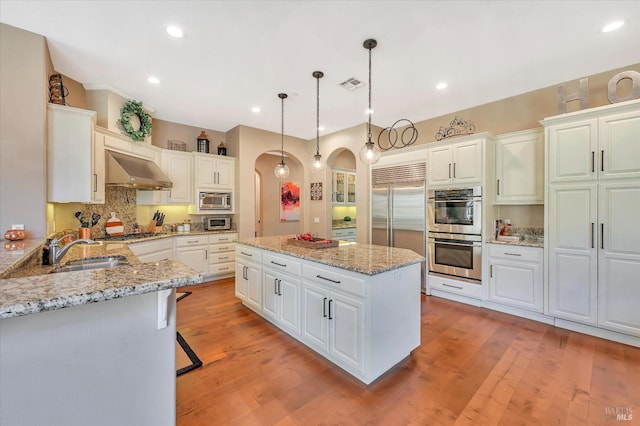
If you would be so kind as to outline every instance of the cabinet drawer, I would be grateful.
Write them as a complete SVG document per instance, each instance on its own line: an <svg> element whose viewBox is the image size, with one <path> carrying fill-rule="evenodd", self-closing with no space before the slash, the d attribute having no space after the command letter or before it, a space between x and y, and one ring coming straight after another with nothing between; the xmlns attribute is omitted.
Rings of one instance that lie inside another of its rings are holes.
<svg viewBox="0 0 640 426"><path fill-rule="evenodd" d="M155 252L169 250L173 250L173 238L163 238L161 239L141 242L131 243L128 246L135 255L140 256Z"/></svg>
<svg viewBox="0 0 640 426"><path fill-rule="evenodd" d="M235 260L235 252L214 253L210 251L209 256L209 263L212 264L217 263L234 262Z"/></svg>
<svg viewBox="0 0 640 426"><path fill-rule="evenodd" d="M333 289L338 289L363 297L365 296L365 286L364 281L359 279L324 268L320 268L309 265L304 265L303 272L303 277Z"/></svg>
<svg viewBox="0 0 640 426"><path fill-rule="evenodd" d="M428 281L430 289L444 291L478 299L484 299L483 285L478 281L478 284L462 281L461 281L435 275L429 274Z"/></svg>
<svg viewBox="0 0 640 426"><path fill-rule="evenodd" d="M235 255L237 259L241 259L246 261L250 261L254 262L261 263L262 259L262 254L261 250L253 248L243 245L236 245Z"/></svg>
<svg viewBox="0 0 640 426"><path fill-rule="evenodd" d="M333 238L340 237L355 237L356 233L356 229L354 228L349 228L345 229L336 229L332 230L332 236Z"/></svg>
<svg viewBox="0 0 640 426"><path fill-rule="evenodd" d="M498 244L488 244L489 252L489 257L495 258L529 262L540 262L542 254L542 249L540 248Z"/></svg>
<svg viewBox="0 0 640 426"><path fill-rule="evenodd" d="M176 247L182 247L200 245L208 245L208 236L204 235L198 235L196 236L182 236L176 238Z"/></svg>
<svg viewBox="0 0 640 426"><path fill-rule="evenodd" d="M263 265L280 271L299 276L301 272L301 263L288 257L277 256L265 253L263 256Z"/></svg>
<svg viewBox="0 0 640 426"><path fill-rule="evenodd" d="M235 250L235 243L225 243L227 244L222 243L224 244L219 244L209 245L209 252L213 254L213 253L217 253L232 252Z"/></svg>
<svg viewBox="0 0 640 426"><path fill-rule="evenodd" d="M208 273L209 271L209 275L218 275L231 273L235 273L235 263L231 262L226 263L215 264L211 264L210 263Z"/></svg>
<svg viewBox="0 0 640 426"><path fill-rule="evenodd" d="M236 233L223 233L219 234L209 235L209 244L216 244L220 243L233 242L237 240L238 234Z"/></svg>

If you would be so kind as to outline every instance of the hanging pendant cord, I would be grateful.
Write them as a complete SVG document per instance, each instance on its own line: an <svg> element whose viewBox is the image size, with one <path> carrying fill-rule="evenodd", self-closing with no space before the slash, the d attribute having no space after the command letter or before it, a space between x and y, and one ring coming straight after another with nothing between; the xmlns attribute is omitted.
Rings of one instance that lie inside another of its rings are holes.
<svg viewBox="0 0 640 426"><path fill-rule="evenodd" d="M372 113L371 108L371 94L372 90L371 85L371 78L372 72L371 74L372 64L372 55L371 53L372 47L368 47L369 53L369 68L368 72L369 82L368 99L369 107L368 115L369 113L368 124L368 143L372 143L371 122L371 117Z"/></svg>
<svg viewBox="0 0 640 426"><path fill-rule="evenodd" d="M284 136L284 97L281 97L281 164L284 164L283 146Z"/></svg>
<svg viewBox="0 0 640 426"><path fill-rule="evenodd" d="M317 132L316 143L316 155L320 154L319 153L319 103L319 84L320 76L318 76L317 78L316 76L317 84L317 115L316 128Z"/></svg>

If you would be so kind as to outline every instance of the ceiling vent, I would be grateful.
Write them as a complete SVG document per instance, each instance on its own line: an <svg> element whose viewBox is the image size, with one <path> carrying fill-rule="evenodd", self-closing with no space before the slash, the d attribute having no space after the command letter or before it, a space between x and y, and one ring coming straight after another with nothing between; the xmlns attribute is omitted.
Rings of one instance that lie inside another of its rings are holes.
<svg viewBox="0 0 640 426"><path fill-rule="evenodd" d="M358 88L363 86L364 84L362 81L352 77L341 83L340 84L342 87L350 91L352 91Z"/></svg>

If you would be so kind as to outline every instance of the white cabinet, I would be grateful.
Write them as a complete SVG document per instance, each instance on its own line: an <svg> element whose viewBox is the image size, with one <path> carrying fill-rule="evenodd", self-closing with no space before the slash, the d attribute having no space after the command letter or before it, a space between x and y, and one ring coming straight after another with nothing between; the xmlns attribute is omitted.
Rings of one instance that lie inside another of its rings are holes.
<svg viewBox="0 0 640 426"><path fill-rule="evenodd" d="M220 233L209 236L208 259L209 263L208 272L209 276L215 277L217 279L233 276L235 272L235 242L238 236L238 233Z"/></svg>
<svg viewBox="0 0 640 426"><path fill-rule="evenodd" d="M300 263L288 257L277 256L270 254L263 254L262 294L263 298L262 309L263 315L288 333L298 337L300 333Z"/></svg>
<svg viewBox="0 0 640 426"><path fill-rule="evenodd" d="M640 180L640 100L623 103L545 119L547 156L549 179L546 220L547 237L546 254L548 258L548 313L556 317L640 337L640 316L637 309L640 304Z"/></svg>
<svg viewBox="0 0 640 426"><path fill-rule="evenodd" d="M547 127L548 161L549 174L548 183L573 182L587 180L605 180L627 178L640 178L640 113L637 100L632 102L589 110L582 114L576 113L546 119L542 122Z"/></svg>
<svg viewBox="0 0 640 426"><path fill-rule="evenodd" d="M495 152L495 204L543 204L544 198L544 158L543 154L544 146L544 134L542 129L536 129L496 136L494 148Z"/></svg>
<svg viewBox="0 0 640 426"><path fill-rule="evenodd" d="M176 237L175 244L175 260L180 261L203 275L207 275L209 267L208 256L208 236L204 235L196 235L192 236L184 236Z"/></svg>
<svg viewBox="0 0 640 426"><path fill-rule="evenodd" d="M464 184L481 184L483 176L483 166L485 137L480 138L475 134L473 138L465 137L455 139L458 141L442 141L431 144L427 151L427 181L430 187L437 187Z"/></svg>
<svg viewBox="0 0 640 426"><path fill-rule="evenodd" d="M234 158L209 154L199 153L191 153L194 157L195 175L195 186L196 191L210 189L216 189L233 190L234 186L235 162Z"/></svg>
<svg viewBox="0 0 640 426"><path fill-rule="evenodd" d="M174 259L174 243L172 237L134 243L130 243L128 246L131 251L137 256L140 261L144 263L149 262L155 262L163 260Z"/></svg>
<svg viewBox="0 0 640 426"><path fill-rule="evenodd" d="M173 184L171 189L160 191L137 191L137 205L158 205L179 204L181 205L194 204L193 177L193 159L190 153L168 150L162 150L160 155L161 161L161 168L167 175Z"/></svg>
<svg viewBox="0 0 640 426"><path fill-rule="evenodd" d="M262 312L262 302L261 293L262 285L261 281L262 261L262 252L256 249L244 246L236 245L236 263L235 286L235 295L245 303L249 307L258 313Z"/></svg>
<svg viewBox="0 0 640 426"><path fill-rule="evenodd" d="M497 244L487 244L489 260L489 300L499 303L540 313L543 311L542 266L543 248Z"/></svg>
<svg viewBox="0 0 640 426"><path fill-rule="evenodd" d="M96 118L95 112L53 104L47 104L48 118L48 150L47 154L48 184L48 202L67 202L104 203L105 199L104 160L104 138L94 137L94 129Z"/></svg>
<svg viewBox="0 0 640 426"><path fill-rule="evenodd" d="M336 239L345 241L356 242L356 227L353 228L346 228L332 229L332 239Z"/></svg>
<svg viewBox="0 0 640 426"><path fill-rule="evenodd" d="M333 178L332 185L333 183L332 203L335 205L356 205L356 190L355 186L356 176L355 172L351 172L342 170L334 170L332 174Z"/></svg>

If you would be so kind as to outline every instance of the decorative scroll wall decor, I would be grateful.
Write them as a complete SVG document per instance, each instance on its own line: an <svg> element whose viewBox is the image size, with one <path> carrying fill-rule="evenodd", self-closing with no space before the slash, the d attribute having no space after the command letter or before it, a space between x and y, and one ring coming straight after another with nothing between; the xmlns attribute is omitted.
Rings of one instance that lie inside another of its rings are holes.
<svg viewBox="0 0 640 426"><path fill-rule="evenodd" d="M439 131L436 133L435 137L436 141L438 141L450 137L462 135L469 135L475 133L475 125L457 116L451 121L449 128L440 127Z"/></svg>
<svg viewBox="0 0 640 426"><path fill-rule="evenodd" d="M386 151L392 148L401 148L409 146L416 142L418 136L418 132L414 125L414 123L407 119L398 119L393 125L382 130L378 135L377 144L382 151ZM388 145L384 147L381 144L381 138L384 134L387 136ZM407 126L399 134L396 126L400 123ZM401 146L397 144L401 142Z"/></svg>
<svg viewBox="0 0 640 426"><path fill-rule="evenodd" d="M310 199L313 201L320 201L322 200L323 192L322 182L315 182L310 184Z"/></svg>

